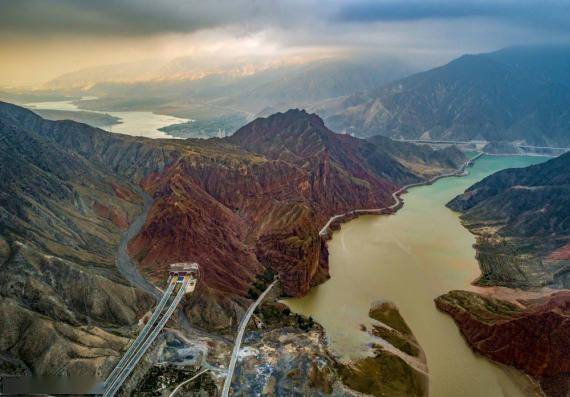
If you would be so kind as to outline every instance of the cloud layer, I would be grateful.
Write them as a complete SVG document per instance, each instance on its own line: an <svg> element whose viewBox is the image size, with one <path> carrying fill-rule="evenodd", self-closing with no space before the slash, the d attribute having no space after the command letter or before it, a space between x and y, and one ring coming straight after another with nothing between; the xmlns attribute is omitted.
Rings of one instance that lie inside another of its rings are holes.
<svg viewBox="0 0 570 397"><path fill-rule="evenodd" d="M149 35L165 33L187 33L210 28L239 25L245 28L257 29L274 24L285 25L301 22L307 14L304 10L308 8L313 12L318 2L288 1L275 1L224 0L204 1L174 0L160 1L144 0L3 0L0 16L0 29L5 32L60 34L121 35L131 36L136 35Z"/></svg>
<svg viewBox="0 0 570 397"><path fill-rule="evenodd" d="M187 33L205 29L230 26L253 30L271 27L287 28L308 27L308 23L331 26L346 23L397 22L411 22L425 20L471 19L476 18L494 19L503 23L545 29L570 29L570 2L563 0L474 0L351 0L341 1L323 0L319 1L311 0L215 0L211 1L171 0L2 0L0 17L0 29L5 32L61 34L132 35L148 35L166 33Z"/></svg>
<svg viewBox="0 0 570 397"><path fill-rule="evenodd" d="M532 1L526 0L497 0L493 1L487 0L468 1L462 0L427 0L381 1L362 0L350 2L341 6L336 19L340 21L360 22L395 21L440 20L478 18L493 19L499 21L516 25L541 27L546 30L555 29L569 29L570 23L570 2L559 0Z"/></svg>
<svg viewBox="0 0 570 397"><path fill-rule="evenodd" d="M516 44L570 42L570 0L268 0L0 0L0 57L10 59L6 65L0 64L0 82L11 73L35 73L35 78L40 78L38 69L31 66L36 62L45 62L47 75L96 64L103 64L148 58L186 55L216 57L216 51L227 57L234 52L242 56L279 56L297 53L352 51L399 54L429 62L444 61L465 52L479 52ZM46 60L46 55L56 52L60 58L60 63L55 59Z"/></svg>

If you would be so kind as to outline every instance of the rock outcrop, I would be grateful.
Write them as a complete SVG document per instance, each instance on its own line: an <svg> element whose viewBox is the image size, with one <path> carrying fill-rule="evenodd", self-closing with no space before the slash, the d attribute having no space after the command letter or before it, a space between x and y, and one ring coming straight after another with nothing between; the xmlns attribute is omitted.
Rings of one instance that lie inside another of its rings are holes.
<svg viewBox="0 0 570 397"><path fill-rule="evenodd" d="M368 356L349 363L339 363L340 373L344 383L353 389L367 395L403 397L413 396L422 397L428 395L428 386L429 380L425 355L421 347L395 305L391 302L385 301L373 304L368 315L376 321L369 333L382 342L372 344L373 352Z"/></svg>
<svg viewBox="0 0 570 397"><path fill-rule="evenodd" d="M465 338L474 351L502 363L516 367L539 381L548 396L565 397L570 391L570 292L561 292L539 299L520 301L518 305L466 291L452 291L436 299L436 306L453 317Z"/></svg>
<svg viewBox="0 0 570 397"><path fill-rule="evenodd" d="M478 237L476 247L483 274L478 283L484 285L501 285L511 287L534 287L546 285L557 288L569 288L570 262L565 254L570 238L570 152L559 157L540 164L524 168L503 170L492 175L475 184L448 204L451 209L461 212L461 220L468 229Z"/></svg>

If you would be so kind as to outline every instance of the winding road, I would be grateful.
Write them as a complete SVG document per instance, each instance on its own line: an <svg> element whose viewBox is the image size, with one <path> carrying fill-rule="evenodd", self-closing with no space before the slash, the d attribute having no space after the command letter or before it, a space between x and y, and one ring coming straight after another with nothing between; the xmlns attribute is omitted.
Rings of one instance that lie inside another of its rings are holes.
<svg viewBox="0 0 570 397"><path fill-rule="evenodd" d="M268 287L248 309L241 321L239 325L236 339L232 353L228 370L224 383L222 391L222 397L228 397L234 370L237 362L237 358L241 345L242 340L248 323L255 310L269 292L276 284L279 280L274 280Z"/></svg>
<svg viewBox="0 0 570 397"><path fill-rule="evenodd" d="M158 300L162 294L160 290L141 275L136 265L128 254L128 242L137 235L144 224L149 210L154 200L146 193L140 189L137 189L137 193L143 197L143 211L134 220L123 235L120 242L116 259L116 266L122 276L126 279L133 285L145 291Z"/></svg>
<svg viewBox="0 0 570 397"><path fill-rule="evenodd" d="M452 144L454 145L463 144L486 145L493 142L482 140L461 141L445 140L440 140L418 139L394 139L402 142L407 142L425 144L431 145L446 144ZM513 146L524 149L535 150L549 150L562 152L562 153L570 151L570 147L564 147L542 146L536 146L513 142L510 142ZM532 155L532 153L526 153L522 155Z"/></svg>
<svg viewBox="0 0 570 397"><path fill-rule="evenodd" d="M402 202L400 197L401 193L412 187L431 184L442 178L448 177L465 175L469 166L477 159L484 155L484 153L480 152L478 154L465 162L460 168L455 171L436 176L426 181L419 182L406 185L395 191L391 194L395 202L391 205L386 207L373 209L359 209L340 214L335 215L331 217L319 232L319 235L325 237L329 232L329 228L334 221L350 215L359 214L368 214L397 208Z"/></svg>

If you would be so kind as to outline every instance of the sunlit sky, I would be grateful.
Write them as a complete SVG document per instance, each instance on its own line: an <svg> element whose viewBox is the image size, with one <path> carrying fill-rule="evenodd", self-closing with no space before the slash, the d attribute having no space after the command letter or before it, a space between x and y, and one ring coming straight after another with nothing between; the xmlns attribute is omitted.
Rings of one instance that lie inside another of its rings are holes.
<svg viewBox="0 0 570 397"><path fill-rule="evenodd" d="M301 60L355 52L361 53L398 55L428 64L442 63L463 53L488 51L511 45L543 43L568 43L570 36L570 1L564 0L495 0L468 1L464 0L349 0L345 1L317 0L299 1L233 0L192 1L187 0L0 0L0 86L36 85L65 73L93 66L153 59L166 59L191 55L196 61L214 65L238 59L250 59L258 61Z"/></svg>

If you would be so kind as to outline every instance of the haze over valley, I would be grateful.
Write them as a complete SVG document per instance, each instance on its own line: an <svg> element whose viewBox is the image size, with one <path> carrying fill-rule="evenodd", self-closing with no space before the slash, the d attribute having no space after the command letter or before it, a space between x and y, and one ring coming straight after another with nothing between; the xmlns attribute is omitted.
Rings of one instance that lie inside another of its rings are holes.
<svg viewBox="0 0 570 397"><path fill-rule="evenodd" d="M570 7L565 1L380 0L161 2L142 0L66 1L7 0L0 5L0 327L0 386L6 395L200 396L567 397L570 393Z"/></svg>

